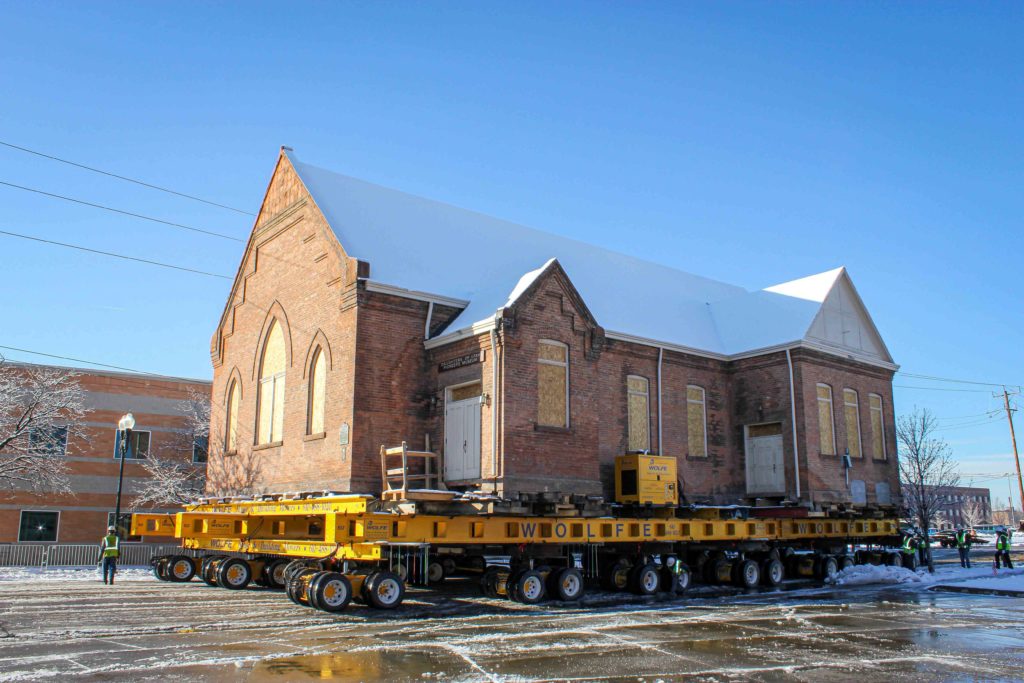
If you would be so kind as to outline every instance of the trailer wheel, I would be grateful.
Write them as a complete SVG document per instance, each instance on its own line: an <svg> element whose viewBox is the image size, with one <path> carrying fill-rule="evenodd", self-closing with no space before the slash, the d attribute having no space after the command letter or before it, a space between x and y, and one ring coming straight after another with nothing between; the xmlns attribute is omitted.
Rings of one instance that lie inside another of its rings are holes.
<svg viewBox="0 0 1024 683"><path fill-rule="evenodd" d="M839 560L839 566L840 572L854 566L856 565L854 558L847 555L843 555Z"/></svg>
<svg viewBox="0 0 1024 683"><path fill-rule="evenodd" d="M779 585L783 582L785 575L784 565L780 559L768 559L763 564L761 568L761 582L763 586L774 587Z"/></svg>
<svg viewBox="0 0 1024 683"><path fill-rule="evenodd" d="M252 571L250 565L246 561L239 558L230 558L220 563L216 570L217 584L221 587L231 590L240 590L246 588L249 584L252 578Z"/></svg>
<svg viewBox="0 0 1024 683"><path fill-rule="evenodd" d="M456 569L457 569L455 561L451 558L446 557L440 561L441 564L444 570L445 576L450 576L455 573Z"/></svg>
<svg viewBox="0 0 1024 683"><path fill-rule="evenodd" d="M186 556L174 556L169 559L166 565L165 573L171 581L178 582L190 582L195 575L196 571L195 561L191 558Z"/></svg>
<svg viewBox="0 0 1024 683"><path fill-rule="evenodd" d="M756 587L759 584L761 576L761 569L757 562L751 559L747 559L734 562L732 570L732 580L734 585L741 588L748 589Z"/></svg>
<svg viewBox="0 0 1024 683"><path fill-rule="evenodd" d="M165 556L161 556L153 559L152 564L152 570L155 577L161 581L169 581L170 579L166 571L169 558Z"/></svg>
<svg viewBox="0 0 1024 683"><path fill-rule="evenodd" d="M919 557L917 553L912 553L903 558L903 566L908 569L912 571L916 571L920 565Z"/></svg>
<svg viewBox="0 0 1024 683"><path fill-rule="evenodd" d="M429 584L438 584L444 581L446 576L443 565L439 562L433 561L428 564L427 571L427 580Z"/></svg>
<svg viewBox="0 0 1024 683"><path fill-rule="evenodd" d="M403 582L407 580L408 576L408 569L406 565L401 563L396 563L394 566L393 571Z"/></svg>
<svg viewBox="0 0 1024 683"><path fill-rule="evenodd" d="M584 581L581 573L576 568L563 568L551 572L548 576L548 594L552 597L562 601L571 602L579 600L584 592Z"/></svg>
<svg viewBox="0 0 1024 683"><path fill-rule="evenodd" d="M340 612L346 608L352 599L352 588L351 583L345 575L337 572L326 571L320 573L310 582L309 593L310 604L319 610L331 613Z"/></svg>
<svg viewBox="0 0 1024 683"><path fill-rule="evenodd" d="M633 592L639 595L651 595L657 592L660 584L659 572L657 566L652 563L646 563L648 564L638 565L632 570L630 578L630 586Z"/></svg>
<svg viewBox="0 0 1024 683"><path fill-rule="evenodd" d="M308 575L316 574L316 570L308 569L308 568L292 575L291 579L286 584L286 594L293 603L304 606L309 603L303 599L309 597L303 595L303 579Z"/></svg>
<svg viewBox="0 0 1024 683"><path fill-rule="evenodd" d="M828 555L824 555L815 563L816 575L819 580L823 580L832 579L838 572L838 563L835 557Z"/></svg>
<svg viewBox="0 0 1024 683"><path fill-rule="evenodd" d="M542 601L545 596L545 584L543 576L538 570L526 570L516 573L514 581L511 581L515 590L509 590L510 597L513 596L516 601L525 604L536 604Z"/></svg>
<svg viewBox="0 0 1024 683"><path fill-rule="evenodd" d="M482 575L480 581L481 592L485 597L492 598L498 598L497 585L499 574L501 570L497 567L492 566L486 569Z"/></svg>
<svg viewBox="0 0 1024 683"><path fill-rule="evenodd" d="M629 587L631 565L627 559L619 558L607 564L601 578L602 585L605 589L613 591L623 591Z"/></svg>
<svg viewBox="0 0 1024 683"><path fill-rule="evenodd" d="M216 577L217 575L217 570L220 564L225 558L218 556L213 556L204 559L205 565L201 572L201 579L208 585L214 587L218 586Z"/></svg>
<svg viewBox="0 0 1024 683"><path fill-rule="evenodd" d="M663 567L661 570L661 584L664 589L670 593L683 594L690 586L692 578L689 568L680 563L675 568Z"/></svg>
<svg viewBox="0 0 1024 683"><path fill-rule="evenodd" d="M899 552L893 551L885 554L885 565L899 567L903 566L903 561L901 556Z"/></svg>
<svg viewBox="0 0 1024 683"><path fill-rule="evenodd" d="M270 588L275 589L280 589L285 587L286 581L284 576L286 567L289 563L289 561L278 559L264 565L263 574L265 584Z"/></svg>
<svg viewBox="0 0 1024 683"><path fill-rule="evenodd" d="M705 582L712 585L724 583L728 580L726 577L731 574L730 563L727 559L718 559L707 562L705 569Z"/></svg>
<svg viewBox="0 0 1024 683"><path fill-rule="evenodd" d="M404 583L398 575L389 571L378 571L366 579L364 592L366 599L371 606L381 609L392 609L400 605L403 600L405 589Z"/></svg>

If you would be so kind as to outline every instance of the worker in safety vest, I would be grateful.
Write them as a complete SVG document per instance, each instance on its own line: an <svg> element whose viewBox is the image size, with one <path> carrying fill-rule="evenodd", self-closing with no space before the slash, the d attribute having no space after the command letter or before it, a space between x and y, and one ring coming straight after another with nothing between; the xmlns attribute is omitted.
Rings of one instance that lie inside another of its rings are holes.
<svg viewBox="0 0 1024 683"><path fill-rule="evenodd" d="M995 548L995 568L999 569L1001 564L1007 568L1012 569L1013 565L1009 553L1011 541L1011 535L1005 527L998 527Z"/></svg>
<svg viewBox="0 0 1024 683"><path fill-rule="evenodd" d="M910 558L913 558L918 549L918 543L917 538L912 532L906 532L904 535L901 550L904 556L905 560L910 561Z"/></svg>
<svg viewBox="0 0 1024 683"><path fill-rule="evenodd" d="M98 561L102 568L103 578L104 583L113 585L117 561L119 557L119 538L116 533L116 528L110 525L107 530L108 533L102 538L99 545L100 549L100 555Z"/></svg>
<svg viewBox="0 0 1024 683"><path fill-rule="evenodd" d="M960 528L955 532L955 540L959 555L962 568L971 568L970 557L970 551L973 541L972 533L966 529Z"/></svg>

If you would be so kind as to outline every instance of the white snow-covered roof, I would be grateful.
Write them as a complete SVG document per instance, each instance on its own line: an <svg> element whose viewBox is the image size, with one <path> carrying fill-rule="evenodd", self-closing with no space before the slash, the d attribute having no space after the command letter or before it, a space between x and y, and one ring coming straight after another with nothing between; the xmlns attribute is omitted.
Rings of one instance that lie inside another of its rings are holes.
<svg viewBox="0 0 1024 683"><path fill-rule="evenodd" d="M754 292L743 288L461 208L397 191L300 162L292 151L284 153L348 254L370 264L369 281L470 302L445 332L445 336L493 318L498 309L511 305L556 258L597 320L605 331L726 356L798 341L806 336L830 288L845 271L839 269Z"/></svg>

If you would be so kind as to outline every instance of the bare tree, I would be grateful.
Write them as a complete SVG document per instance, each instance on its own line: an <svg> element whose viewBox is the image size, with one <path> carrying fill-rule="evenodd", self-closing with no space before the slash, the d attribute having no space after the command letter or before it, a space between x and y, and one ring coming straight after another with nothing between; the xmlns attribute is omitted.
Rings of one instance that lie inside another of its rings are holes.
<svg viewBox="0 0 1024 683"><path fill-rule="evenodd" d="M81 420L84 416L84 394L78 382L78 373L68 369L26 365L13 365L0 358L0 487L12 490L65 493L71 492L64 456L66 444L79 433Z"/></svg>
<svg viewBox="0 0 1024 683"><path fill-rule="evenodd" d="M211 402L209 396L190 389L188 398L179 403L180 412L185 416L185 427L176 439L171 442L168 452L158 454L142 463L150 476L140 487L135 501L135 505L184 506L194 502L204 494L217 497L257 494L260 475L259 459L248 449L229 455L223 453L223 436L219 420L211 420ZM207 462L205 468L181 457L183 453L190 453L197 444L207 450Z"/></svg>
<svg viewBox="0 0 1024 683"><path fill-rule="evenodd" d="M976 500L970 499L964 503L961 507L960 513L964 523L968 528L972 528L977 525L984 523L986 515L986 509L984 505Z"/></svg>
<svg viewBox="0 0 1024 683"><path fill-rule="evenodd" d="M927 409L919 410L915 408L912 414L903 416L898 420L896 432L900 448L899 467L905 502L911 518L915 519L922 532L927 554L929 571L934 573L934 563L930 549L929 529L941 510L943 498L959 483L959 475L948 444L943 440L935 436L937 425L935 418Z"/></svg>

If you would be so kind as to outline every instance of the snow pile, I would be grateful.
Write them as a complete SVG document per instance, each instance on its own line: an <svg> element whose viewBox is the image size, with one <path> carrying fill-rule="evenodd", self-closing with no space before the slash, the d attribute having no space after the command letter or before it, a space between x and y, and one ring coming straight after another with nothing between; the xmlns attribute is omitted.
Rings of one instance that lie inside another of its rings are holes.
<svg viewBox="0 0 1024 683"><path fill-rule="evenodd" d="M969 588L991 590L1020 592L1024 596L1024 571L1017 570L1012 574L997 575L993 577L974 579L956 583L956 586Z"/></svg>
<svg viewBox="0 0 1024 683"><path fill-rule="evenodd" d="M102 575L97 567L67 567L51 568L29 567L0 567L0 582L23 581L102 581ZM116 580L156 580L150 569L136 568L119 569L116 574Z"/></svg>
<svg viewBox="0 0 1024 683"><path fill-rule="evenodd" d="M839 586L849 586L873 584L930 584L936 580L925 571L915 572L902 567L866 564L853 566L839 572L829 582Z"/></svg>

